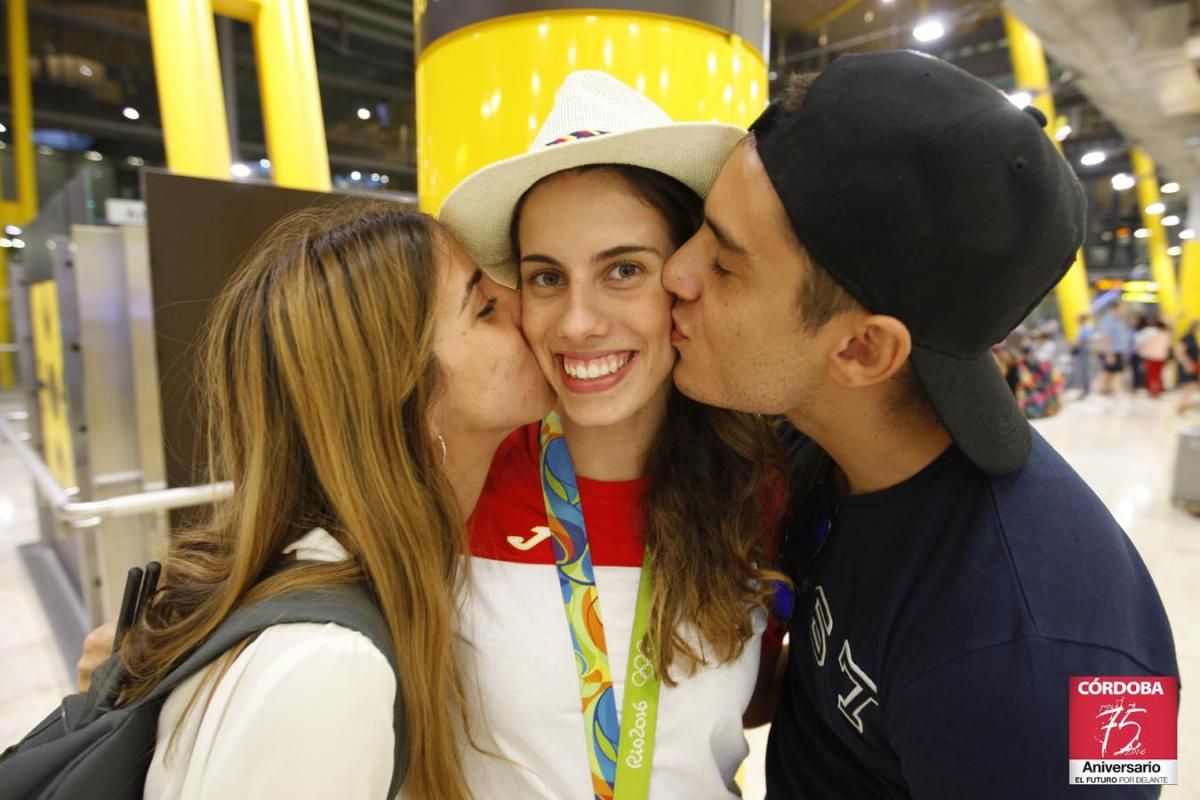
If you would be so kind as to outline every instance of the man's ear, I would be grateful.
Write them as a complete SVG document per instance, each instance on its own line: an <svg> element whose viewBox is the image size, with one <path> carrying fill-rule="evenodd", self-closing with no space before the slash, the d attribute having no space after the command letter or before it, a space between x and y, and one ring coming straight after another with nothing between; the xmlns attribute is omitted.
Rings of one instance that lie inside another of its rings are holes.
<svg viewBox="0 0 1200 800"><path fill-rule="evenodd" d="M899 320L890 316L865 314L857 315L847 314L845 327L831 354L831 380L845 388L859 388L883 383L895 375L905 364L912 350L912 337L906 326Z"/></svg>

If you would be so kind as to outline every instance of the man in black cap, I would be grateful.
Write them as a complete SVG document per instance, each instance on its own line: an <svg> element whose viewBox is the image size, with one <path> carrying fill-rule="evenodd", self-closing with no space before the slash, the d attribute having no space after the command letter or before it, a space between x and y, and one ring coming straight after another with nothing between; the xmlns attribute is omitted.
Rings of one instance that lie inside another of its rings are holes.
<svg viewBox="0 0 1200 800"><path fill-rule="evenodd" d="M703 402L763 414L784 414L798 432L791 455L797 475L784 564L796 582L789 648L767 756L769 798L941 798L1025 800L1068 796L1158 796L1156 786L1068 788L1068 681L1071 676L1178 675L1169 624L1153 582L1131 543L1096 496L1024 419L989 352L1065 274L1083 238L1085 202L1078 181L1044 133L1041 112L1018 110L994 87L933 58L908 51L841 57L819 76L770 106L726 163L706 202L706 224L666 265L663 284L675 294L676 384Z"/></svg>

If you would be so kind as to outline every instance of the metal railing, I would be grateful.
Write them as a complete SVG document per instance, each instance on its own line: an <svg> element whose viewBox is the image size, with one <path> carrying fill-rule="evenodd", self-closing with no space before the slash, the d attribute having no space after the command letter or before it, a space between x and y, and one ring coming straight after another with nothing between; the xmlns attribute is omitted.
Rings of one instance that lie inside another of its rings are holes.
<svg viewBox="0 0 1200 800"><path fill-rule="evenodd" d="M28 413L19 411L6 413L0 419L0 436L13 447L19 460L29 472L37 488L49 505L58 520L76 528L94 527L107 518L134 516L155 512L210 504L233 496L233 483L225 482L198 486L148 491L92 501L74 501L70 499L79 489L62 487L42 459L27 442L27 435L20 433L12 424L28 420Z"/></svg>

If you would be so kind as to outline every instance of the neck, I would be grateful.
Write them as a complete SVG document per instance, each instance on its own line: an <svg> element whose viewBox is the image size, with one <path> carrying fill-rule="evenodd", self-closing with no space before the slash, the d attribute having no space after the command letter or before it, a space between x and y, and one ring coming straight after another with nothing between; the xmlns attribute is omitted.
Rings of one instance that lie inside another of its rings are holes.
<svg viewBox="0 0 1200 800"><path fill-rule="evenodd" d="M442 468L457 498L463 521L467 519L473 511L480 495L497 448L506 436L507 432L469 433L445 434L447 457Z"/></svg>
<svg viewBox="0 0 1200 800"><path fill-rule="evenodd" d="M633 480L643 475L647 456L665 418L672 385L668 381L659 392L641 409L633 415L610 425L596 426L579 425L563 412L563 425L576 475L594 480L611 481Z"/></svg>
<svg viewBox="0 0 1200 800"><path fill-rule="evenodd" d="M811 438L829 454L836 466L834 478L838 491L850 495L864 494L883 490L899 484L916 475L943 453L952 440L931 409L923 408L898 415L886 412L886 406L879 403L858 404L848 401L829 405L822 414L800 409L789 412L787 417L797 429Z"/></svg>

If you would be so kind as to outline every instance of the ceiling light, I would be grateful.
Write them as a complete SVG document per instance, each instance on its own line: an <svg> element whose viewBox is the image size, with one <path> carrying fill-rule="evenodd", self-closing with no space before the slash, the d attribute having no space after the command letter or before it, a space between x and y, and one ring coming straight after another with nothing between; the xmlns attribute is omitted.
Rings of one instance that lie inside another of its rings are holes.
<svg viewBox="0 0 1200 800"><path fill-rule="evenodd" d="M83 158L87 160L92 161L98 162L103 160L102 154L97 151L90 150L83 153Z"/></svg>
<svg viewBox="0 0 1200 800"><path fill-rule="evenodd" d="M126 162L129 166L138 167L144 166L144 161L141 157L135 156L129 156L126 158Z"/></svg>
<svg viewBox="0 0 1200 800"><path fill-rule="evenodd" d="M271 168L271 164L270 160L266 158L259 159L259 165L262 169L266 170Z"/></svg>
<svg viewBox="0 0 1200 800"><path fill-rule="evenodd" d="M1 124L0 125L0 133L4 133L8 131L5 125Z"/></svg>
<svg viewBox="0 0 1200 800"><path fill-rule="evenodd" d="M938 20L927 20L919 23L913 30L913 35L916 40L923 43L934 41L943 37L946 31L943 26Z"/></svg>
<svg viewBox="0 0 1200 800"><path fill-rule="evenodd" d="M82 65L79 69L80 74L85 77L92 77L93 73L92 69L86 65Z"/></svg>
<svg viewBox="0 0 1200 800"><path fill-rule="evenodd" d="M124 107L122 114L127 119L136 121L136 120L140 119L140 112L136 109L132 107Z"/></svg>
<svg viewBox="0 0 1200 800"><path fill-rule="evenodd" d="M1150 215L1158 215L1164 213L1166 209L1165 204L1161 202L1155 202L1145 207L1145 214Z"/></svg>
<svg viewBox="0 0 1200 800"><path fill-rule="evenodd" d="M1180 184L1176 182L1169 182L1161 186L1161 192L1164 194L1172 194L1177 193L1180 189Z"/></svg>
<svg viewBox="0 0 1200 800"><path fill-rule="evenodd" d="M11 240L5 237L0 237L0 248L8 248L12 246Z"/></svg>
<svg viewBox="0 0 1200 800"><path fill-rule="evenodd" d="M1134 231L1134 237L1140 239L1145 239L1150 237L1150 231L1146 228L1140 228Z"/></svg>
<svg viewBox="0 0 1200 800"><path fill-rule="evenodd" d="M1061 126L1056 132L1055 135L1056 140L1060 142L1064 141L1072 132L1072 128L1069 124Z"/></svg>
<svg viewBox="0 0 1200 800"><path fill-rule="evenodd" d="M384 174L380 176L380 182L385 185L389 184L390 179L388 175Z"/></svg>
<svg viewBox="0 0 1200 800"><path fill-rule="evenodd" d="M357 181L361 180L362 176L360 171L355 170L351 172L350 176L353 181Z"/></svg>
<svg viewBox="0 0 1200 800"><path fill-rule="evenodd" d="M250 167L243 163L238 162L233 164L230 169L231 174L236 178L246 178L250 176L252 172Z"/></svg>
<svg viewBox="0 0 1200 800"><path fill-rule="evenodd" d="M1018 91L1007 95L1007 98L1015 107L1023 109L1032 103L1032 96L1029 92L1023 91Z"/></svg>
<svg viewBox="0 0 1200 800"><path fill-rule="evenodd" d="M14 239L10 241L12 247L17 249L21 249L25 248L26 244L22 239Z"/></svg>
<svg viewBox="0 0 1200 800"><path fill-rule="evenodd" d="M1103 163L1106 159L1106 154L1102 151L1091 151L1082 156L1080 163L1084 166L1095 166Z"/></svg>
<svg viewBox="0 0 1200 800"><path fill-rule="evenodd" d="M1180 224L1180 218L1176 215L1169 215L1162 218L1162 225L1166 227L1172 227L1176 226Z"/></svg>
<svg viewBox="0 0 1200 800"><path fill-rule="evenodd" d="M364 107L360 107L357 111L357 115L359 119L365 121L370 119L371 115L370 110Z"/></svg>
<svg viewBox="0 0 1200 800"><path fill-rule="evenodd" d="M4 231L7 235L14 236L20 236L23 231L21 227L14 225L8 225L4 227Z"/></svg>
<svg viewBox="0 0 1200 800"><path fill-rule="evenodd" d="M1125 191L1133 188L1136 182L1132 176L1126 173L1117 173L1112 177L1111 182L1112 188L1116 191Z"/></svg>
<svg viewBox="0 0 1200 800"><path fill-rule="evenodd" d="M1182 240L1190 240L1194 238L1195 234L1194 230L1190 228L1184 229L1179 233L1179 238Z"/></svg>
<svg viewBox="0 0 1200 800"><path fill-rule="evenodd" d="M1173 246L1168 248L1167 253L1171 256L1179 256L1182 252L1182 248L1179 246Z"/></svg>

